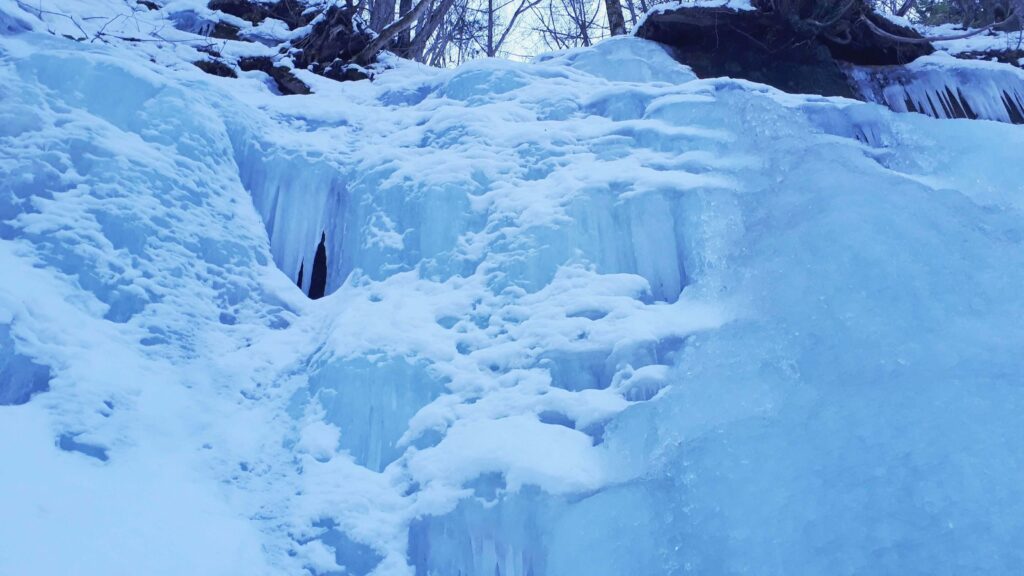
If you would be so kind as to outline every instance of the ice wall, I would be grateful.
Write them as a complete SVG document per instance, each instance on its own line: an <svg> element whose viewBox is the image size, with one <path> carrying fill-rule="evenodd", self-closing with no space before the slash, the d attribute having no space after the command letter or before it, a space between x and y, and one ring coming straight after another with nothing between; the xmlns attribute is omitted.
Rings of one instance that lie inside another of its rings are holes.
<svg viewBox="0 0 1024 576"><path fill-rule="evenodd" d="M324 230L330 245L333 332L298 400L296 416L337 427L337 450L400 488L410 516L381 552L378 574L398 557L416 575L668 574L744 572L753 567L780 574L845 562L855 573L878 565L897 571L928 563L912 552L879 558L855 550L927 550L917 531L936 517L912 510L904 452L911 449L916 467L958 484L968 480L951 452L910 448L916 440L941 442L953 425L907 402L925 396L935 403L979 393L947 381L942 392L925 387L934 372L901 369L915 325L941 339L940 309L920 310L900 295L903 272L915 273L907 291L942 290L960 306L952 280L968 271L942 266L943 250L931 242L965 203L929 187L939 168L912 133L957 139L958 154L978 158L970 144L991 129L980 123L956 137L924 119L897 117L876 105L787 96L740 81L698 81L666 57L664 77L634 63L660 58L647 43L613 40L595 49L545 58L530 70L498 62L479 62L423 84L380 81L378 101L388 106L389 123L332 133L333 141L361 141L364 149L312 158L275 143L239 161L258 211L262 212L279 266L293 276ZM334 533L362 543L365 512L326 507ZM897 402L886 418L916 432L889 447L880 445L886 429L869 408L886 396ZM997 491L945 497L945 509L969 517L972 504L1010 505ZM966 538L970 566L998 570L1012 555L984 561L980 539ZM740 307L739 320L723 327L722 309L697 322L706 300ZM910 216L921 201L940 217L923 225ZM1012 192L1015 181L990 174L990 188ZM879 534L873 526L887 517L910 518ZM327 451L307 467L341 467ZM993 402L1017 403L1016 396L989 389ZM955 261L972 261L974 237ZM853 524L828 522L833 513L854 517ZM916 256L889 259L906 243ZM1009 532L986 533L1004 545ZM995 411L992 420L1009 424L1007 414ZM304 177L287 177L297 161Z"/></svg>
<svg viewBox="0 0 1024 576"><path fill-rule="evenodd" d="M514 238L505 238L505 228L517 228L510 214L485 217L472 208L473 196L461 184L418 185L408 181L398 186L385 184L393 169L387 167L365 174L326 160L315 162L279 151L267 155L259 154L252 143L238 157L242 177L267 228L276 263L294 280L303 267L302 289L308 294L315 252L322 235L326 238L328 270L327 293L335 291L354 269L374 280L425 265L439 279L471 273L484 259L483 246L469 244L479 239L498 245L503 252L539 252L539 257L509 259L501 265L508 281L534 290L547 283L559 265L575 260L591 262L603 271L636 273L648 279L654 299L674 302L686 284L684 222L681 198L655 191L620 200L618 192L597 190L579 197L564 190L564 206L558 208L569 216L562 222L545 222ZM542 181L557 168L553 159L536 157L541 151L525 148L515 160L522 166L530 166L532 180ZM627 127L619 142L597 143L592 154L615 155L631 131ZM482 191L493 184L489 176L468 174L470 190ZM555 181L552 186L566 185Z"/></svg>
<svg viewBox="0 0 1024 576"><path fill-rule="evenodd" d="M299 151L288 155L266 157L258 141L249 140L249 134L234 136L236 149L235 156L241 180L252 195L253 202L266 228L275 262L284 273L294 281L299 281L300 267L304 272L300 287L308 295L317 247L323 236L328 256L328 291L337 290L351 268L345 268L344 246L352 244L346 241L346 234L351 238L356 227L348 219L349 196L343 177L327 161L306 158Z"/></svg>
<svg viewBox="0 0 1024 576"><path fill-rule="evenodd" d="M502 495L504 487L500 476L482 476L473 483L474 495L462 501L452 513L439 517L428 517L412 522L409 533L409 558L417 576L431 576L443 574L500 574L510 576L529 576L554 573L548 567L549 542L543 528L550 523L564 506L559 499L554 499L530 487L516 494Z"/></svg>
<svg viewBox="0 0 1024 576"><path fill-rule="evenodd" d="M966 118L992 120L1024 125L1024 72L1012 66L989 62L960 60L942 54L922 58L905 67L849 67L846 72L863 97L869 101L881 103L898 112L916 112L939 118Z"/></svg>
<svg viewBox="0 0 1024 576"><path fill-rule="evenodd" d="M683 201L676 188L729 187L729 182L704 170L703 142L722 144L715 130L680 130L669 144L643 115L652 95L641 91L600 90L581 103L563 99L551 108L536 111L547 121L591 116L607 131L606 138L563 149L560 142L518 130L499 146L512 152L500 158L481 136L488 132L486 118L514 121L485 97L530 87L531 79L516 70L489 70L490 63L460 71L434 90L399 87L380 94L380 105L391 105L392 118L373 131L343 126L326 129L332 142L347 143L326 152L297 149L250 137L241 127L233 137L241 177L265 223L277 265L294 280L305 262L303 288L308 292L310 266L321 234L327 234L328 294L339 288L354 269L374 280L420 267L438 279L472 274L491 252L503 252L500 265L507 281L533 291L548 283L558 266L570 261L589 262L605 273L636 273L648 279L653 299L673 302L687 283ZM652 62L664 63L664 51L652 43L635 54L617 55L615 70L623 79L680 81L694 78L687 69L657 70ZM682 156L647 170L641 179L603 173L587 174L567 161L582 156L609 161L601 170L630 169L625 150L632 141L652 156ZM593 55L572 53L561 58L583 71L595 68ZM480 124L460 125L459 109L481 109ZM410 104L440 108L433 116L422 112L402 113ZM671 182L669 170L676 170L682 177ZM381 111L366 110L372 118Z"/></svg>
<svg viewBox="0 0 1024 576"><path fill-rule="evenodd" d="M378 472L399 457L406 450L399 442L416 412L444 392L444 384L424 366L400 358L369 360L362 357L345 360L334 360L314 370L306 392L315 400L312 409L323 410L324 420L337 426L340 431L340 447L350 452L358 464Z"/></svg>

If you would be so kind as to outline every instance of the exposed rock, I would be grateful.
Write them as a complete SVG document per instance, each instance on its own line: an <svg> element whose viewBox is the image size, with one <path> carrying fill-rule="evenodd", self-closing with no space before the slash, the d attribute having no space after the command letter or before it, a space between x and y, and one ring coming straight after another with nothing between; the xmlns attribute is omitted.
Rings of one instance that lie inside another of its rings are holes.
<svg viewBox="0 0 1024 576"><path fill-rule="evenodd" d="M670 47L675 58L689 66L701 77L733 77L771 85L788 92L820 94L830 96L853 96L851 88L826 47L821 43L798 38L796 32L784 20L754 11L737 11L727 8L691 8L687 7L650 15L635 34L640 37L659 42Z"/></svg>
<svg viewBox="0 0 1024 576"><path fill-rule="evenodd" d="M873 33L867 25L860 21L861 16L883 31L896 36L914 39L923 39L916 30L898 25L868 9L861 14L856 14L855 19L843 21L838 27L838 36L831 34L819 37L834 58L842 62L863 66L889 66L906 64L936 51L930 43L910 43L900 42Z"/></svg>
<svg viewBox="0 0 1024 576"><path fill-rule="evenodd" d="M672 49L676 58L689 66L701 77L727 76L768 84L788 92L857 97L841 67L841 63L861 65L893 65L902 64L933 51L931 45L901 43L876 35L860 20L862 16L884 30L896 35L921 38L914 31L902 28L868 10L850 10L848 14L824 28L766 9L739 11L723 7L690 7L677 8L650 15L636 33L640 37L660 42Z"/></svg>
<svg viewBox="0 0 1024 576"><path fill-rule="evenodd" d="M217 21L209 32L208 36L215 38L229 40L240 40L240 28L231 24L221 21Z"/></svg>
<svg viewBox="0 0 1024 576"><path fill-rule="evenodd" d="M154 2L150 0L136 0L136 4L144 7L151 11L160 9L160 6Z"/></svg>
<svg viewBox="0 0 1024 576"><path fill-rule="evenodd" d="M235 78L238 76L232 68L222 61L218 60L201 60L193 62L193 64L205 72L212 75L229 78Z"/></svg>
<svg viewBox="0 0 1024 576"><path fill-rule="evenodd" d="M329 8L315 23L309 35L293 43L293 48L290 53L296 65L335 80L357 80L367 78L368 74L363 68L350 64L354 57L374 38L374 34L348 6L336 5Z"/></svg>
<svg viewBox="0 0 1024 576"><path fill-rule="evenodd" d="M310 88L295 76L290 69L284 66L275 64L270 57L242 57L238 63L240 69L244 71L260 71L265 73L273 79L279 92L283 95L304 94L310 94Z"/></svg>
<svg viewBox="0 0 1024 576"><path fill-rule="evenodd" d="M212 43L207 45L202 45L195 48L197 51L205 53L214 58L219 58L222 56L219 50L216 49Z"/></svg>
<svg viewBox="0 0 1024 576"><path fill-rule="evenodd" d="M308 26L309 32L283 46L280 53L289 55L296 67L307 69L319 75L340 81L359 80L370 77L370 72L364 67L354 64L353 60L376 36L356 14L356 8L347 4L333 5L319 13L305 9L300 0L278 0L272 3L249 0L210 0L209 8L257 25L268 18L280 19L292 29ZM220 39L243 40L241 28L224 20L216 21L200 16L193 11L183 11L171 15L179 29ZM238 62L242 70L260 70L273 77L281 94L309 94L309 88L294 76L287 67L275 65L270 58L244 58ZM220 55L207 52L216 58Z"/></svg>

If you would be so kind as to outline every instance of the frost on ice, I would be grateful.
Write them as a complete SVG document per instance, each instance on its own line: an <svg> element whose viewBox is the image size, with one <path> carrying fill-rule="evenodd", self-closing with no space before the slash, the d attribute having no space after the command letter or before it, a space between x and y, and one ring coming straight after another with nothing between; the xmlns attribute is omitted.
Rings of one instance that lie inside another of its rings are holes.
<svg viewBox="0 0 1024 576"><path fill-rule="evenodd" d="M523 576L718 573L1011 573L1022 564L1024 460L1016 436L1022 425L1024 178L1020 128L1000 123L938 120L847 100L794 96L739 80L699 80L650 42L624 38L522 64L484 60L444 72L407 66L374 82L336 84L302 72L314 95L276 97L258 77L213 78L190 66L187 45L128 47L76 43L30 30L32 17L5 1L0 54L0 458L0 574L326 574Z"/></svg>

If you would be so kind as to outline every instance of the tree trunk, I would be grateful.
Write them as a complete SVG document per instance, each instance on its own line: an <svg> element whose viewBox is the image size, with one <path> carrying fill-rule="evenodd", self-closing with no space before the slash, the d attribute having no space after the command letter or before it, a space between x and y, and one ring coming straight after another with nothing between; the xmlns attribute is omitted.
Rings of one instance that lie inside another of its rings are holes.
<svg viewBox="0 0 1024 576"><path fill-rule="evenodd" d="M635 27L638 18L636 0L626 0L626 10L629 14L629 21L631 27Z"/></svg>
<svg viewBox="0 0 1024 576"><path fill-rule="evenodd" d="M409 57L418 61L422 61L422 57L426 49L426 44L429 38L437 31L453 4L453 0L441 0L434 8L425 19L422 26L418 26L416 35L413 39L409 53Z"/></svg>
<svg viewBox="0 0 1024 576"><path fill-rule="evenodd" d="M420 0L415 7L389 26L378 32L378 36L364 47L353 60L356 64L366 65L373 61L377 54L396 36L401 32L408 29L418 18L422 16L431 3L431 0Z"/></svg>
<svg viewBox="0 0 1024 576"><path fill-rule="evenodd" d="M910 9L914 7L916 0L905 0L902 6L897 9L896 14L897 16L902 17L906 16Z"/></svg>
<svg viewBox="0 0 1024 576"><path fill-rule="evenodd" d="M605 0L610 33L613 36L622 35L626 34L626 29L622 6L620 0Z"/></svg>
<svg viewBox="0 0 1024 576"><path fill-rule="evenodd" d="M395 8L396 4L395 0L374 0L370 10L370 28L375 31L383 30L394 21L395 15Z"/></svg>
<svg viewBox="0 0 1024 576"><path fill-rule="evenodd" d="M411 44L411 38L410 29L406 28L399 33L397 37L395 50L396 54L405 57L409 56L408 52ZM399 16L403 16L413 8L413 4L412 0L399 0Z"/></svg>
<svg viewBox="0 0 1024 576"><path fill-rule="evenodd" d="M487 34L486 51L488 57L494 57L495 53L494 40L494 9L493 0L488 0L487 5Z"/></svg>

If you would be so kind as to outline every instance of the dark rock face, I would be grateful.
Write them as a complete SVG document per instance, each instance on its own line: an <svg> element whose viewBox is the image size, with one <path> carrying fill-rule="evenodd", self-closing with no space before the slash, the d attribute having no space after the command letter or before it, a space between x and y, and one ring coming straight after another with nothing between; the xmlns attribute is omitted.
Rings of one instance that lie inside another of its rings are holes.
<svg viewBox="0 0 1024 576"><path fill-rule="evenodd" d="M306 68L315 73L337 80L356 80L368 78L364 70L349 63L373 38L373 33L349 7L342 5L333 5L325 11L322 18L318 19L309 35L295 42L290 53L297 67Z"/></svg>
<svg viewBox="0 0 1024 576"><path fill-rule="evenodd" d="M292 74L291 70L284 66L276 65L270 57L243 57L238 62L240 69L244 71L250 71L257 70L265 73L273 79L278 90L282 95L307 94L311 92L308 86Z"/></svg>
<svg viewBox="0 0 1024 576"><path fill-rule="evenodd" d="M911 62L919 57L933 53L935 49L929 44L911 44L899 42L873 34L865 25L856 25L849 28L850 37L848 42L841 42L828 38L822 39L833 58L840 61L863 66L900 65ZM894 35L915 38L921 38L917 32L894 24L883 18L872 18L876 26Z"/></svg>
<svg viewBox="0 0 1024 576"><path fill-rule="evenodd" d="M296 285L301 289L303 284L304 276L304 259L300 264L300 268L297 275Z"/></svg>
<svg viewBox="0 0 1024 576"><path fill-rule="evenodd" d="M236 78L237 76L233 69L222 61L218 60L200 60L192 63L205 72L212 75L229 78Z"/></svg>
<svg viewBox="0 0 1024 576"><path fill-rule="evenodd" d="M636 35L669 46L676 59L690 66L699 77L733 77L771 85L787 92L853 97L852 89L828 50L821 42L799 41L796 32L784 20L754 11L738 11L722 8L681 8L673 11L650 15Z"/></svg>
<svg viewBox="0 0 1024 576"><path fill-rule="evenodd" d="M346 3L309 8L300 0L277 0L273 2L254 0L209 0L208 7L212 10L248 21L255 26L270 18L282 21L292 30L303 28L304 35L278 46L280 54L291 58L295 66L338 81L360 80L370 78L370 71L351 62L376 36L357 14L357 6ZM259 70L271 76L280 94L285 95L310 93L308 86L295 77L289 68L276 62L279 58L257 57L243 57L238 62L238 68L244 71ZM182 29L220 39L246 41L243 30L238 26L222 19L210 21L196 21L195 13L187 12L193 15L177 27ZM194 63L205 71L214 75L232 77L234 70L217 62L202 61Z"/></svg>
<svg viewBox="0 0 1024 576"><path fill-rule="evenodd" d="M900 36L919 37L914 31L902 28L869 12L851 10L847 19L834 22L827 32L803 24L798 20L767 10L739 11L727 8L682 7L650 15L637 32L638 36L669 46L678 60L690 66L699 77L729 76L771 85L788 92L821 94L827 96L857 97L841 67L842 63L871 66L903 64L933 51L930 45L899 43L874 34L860 19L862 15L883 30Z"/></svg>
<svg viewBox="0 0 1024 576"><path fill-rule="evenodd" d="M323 232L321 239L316 251L312 270L308 295L310 299L318 299L324 296L326 291L327 277L327 258L325 242L326 242L326 236Z"/></svg>
<svg viewBox="0 0 1024 576"><path fill-rule="evenodd" d="M240 28L231 24L224 22L216 22L213 27L209 32L209 36L213 38L232 40L240 40Z"/></svg>

